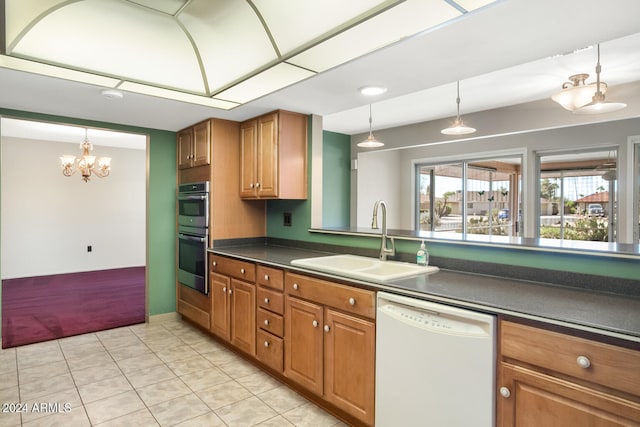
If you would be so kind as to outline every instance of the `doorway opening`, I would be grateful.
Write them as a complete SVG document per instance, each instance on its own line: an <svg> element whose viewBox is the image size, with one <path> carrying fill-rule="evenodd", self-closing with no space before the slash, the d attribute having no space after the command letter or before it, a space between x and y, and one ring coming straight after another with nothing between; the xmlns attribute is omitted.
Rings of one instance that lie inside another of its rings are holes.
<svg viewBox="0 0 640 427"><path fill-rule="evenodd" d="M146 232L147 154L148 136L97 128L2 117L0 123L0 192L0 238L2 293L2 343L3 348L115 327L144 322L146 310ZM111 157L111 173L103 178L92 175L86 183L79 172L70 176L63 176L60 155L82 156L80 145L86 136L95 149L90 155Z"/></svg>

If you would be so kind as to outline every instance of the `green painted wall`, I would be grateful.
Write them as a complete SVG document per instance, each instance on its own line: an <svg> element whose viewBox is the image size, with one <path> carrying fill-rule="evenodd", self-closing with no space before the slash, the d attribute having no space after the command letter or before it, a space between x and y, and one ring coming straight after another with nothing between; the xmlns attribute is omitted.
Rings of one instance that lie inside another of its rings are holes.
<svg viewBox="0 0 640 427"><path fill-rule="evenodd" d="M146 134L150 137L148 152L148 191L147 244L148 258L147 263L149 310L150 315L175 312L175 199L176 177L176 133L167 131L120 125L109 123L4 109L0 109L0 116L104 128L127 132Z"/></svg>
<svg viewBox="0 0 640 427"><path fill-rule="evenodd" d="M349 227L350 211L350 193L341 190L350 187L350 136L338 133L325 131L323 133L323 195L323 225L326 227Z"/></svg>
<svg viewBox="0 0 640 427"><path fill-rule="evenodd" d="M606 276L637 280L640 276L640 262L636 259L618 258L603 256L564 254L555 252L535 251L515 248L509 249L497 247L476 246L438 242L428 242L429 253L435 256L546 269ZM337 245L357 248L378 249L380 244L380 238L353 236L343 236L308 232L310 225L311 199L303 201L268 201L267 206L267 236L271 237ZM329 144L331 150L338 150L342 147L343 153L334 153L323 159L323 174L330 174L350 176L350 163L341 160L350 158L350 145L337 143L345 136L329 132L323 132L323 144ZM348 200L350 196L349 179L340 186L336 185L328 189L324 187L323 199L326 205L326 200ZM420 245L415 241L396 241L396 251L414 255ZM292 227L283 227L283 212L292 212ZM344 219L348 225L348 208Z"/></svg>

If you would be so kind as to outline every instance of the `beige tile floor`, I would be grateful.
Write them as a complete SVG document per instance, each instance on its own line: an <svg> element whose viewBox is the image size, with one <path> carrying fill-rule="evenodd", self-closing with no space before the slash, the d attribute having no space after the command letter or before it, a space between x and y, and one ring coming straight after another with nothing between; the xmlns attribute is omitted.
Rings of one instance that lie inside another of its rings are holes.
<svg viewBox="0 0 640 427"><path fill-rule="evenodd" d="M237 356L191 325L174 319L165 321L143 324L34 344L0 351L0 427L27 426L227 426L345 426L341 422L315 405Z"/></svg>

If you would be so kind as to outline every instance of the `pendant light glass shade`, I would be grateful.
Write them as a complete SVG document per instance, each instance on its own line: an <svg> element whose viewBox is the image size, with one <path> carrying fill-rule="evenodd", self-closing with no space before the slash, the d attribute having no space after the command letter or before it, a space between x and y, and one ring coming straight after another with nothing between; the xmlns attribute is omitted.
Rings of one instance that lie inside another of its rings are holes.
<svg viewBox="0 0 640 427"><path fill-rule="evenodd" d="M626 107L625 103L606 101L604 93L602 89L603 84L600 81L601 66L600 63L600 47L598 43L597 48L597 55L596 76L597 80L596 85L596 91L592 98L592 101L573 111L574 114L593 114L606 113L616 111Z"/></svg>
<svg viewBox="0 0 640 427"><path fill-rule="evenodd" d="M460 105L459 86L459 80L457 83L457 96L456 100L457 106L457 114L456 118L451 126L441 130L441 133L447 135L461 135L470 134L476 132L476 129L465 125L463 121L460 116L459 105Z"/></svg>
<svg viewBox="0 0 640 427"><path fill-rule="evenodd" d="M379 141L373 136L372 131L372 122L371 105L370 103L370 108L369 123L370 131L368 137L363 141L357 144L358 147L367 148L374 148L384 146L384 143L383 143Z"/></svg>
<svg viewBox="0 0 640 427"><path fill-rule="evenodd" d="M558 103L564 108L572 112L592 101L593 96L597 90L596 83L587 84L585 81L589 76L589 74L581 73L569 77L567 82L562 85L562 90L552 95L552 100ZM607 86L606 83L602 82L600 88L603 93L606 93Z"/></svg>

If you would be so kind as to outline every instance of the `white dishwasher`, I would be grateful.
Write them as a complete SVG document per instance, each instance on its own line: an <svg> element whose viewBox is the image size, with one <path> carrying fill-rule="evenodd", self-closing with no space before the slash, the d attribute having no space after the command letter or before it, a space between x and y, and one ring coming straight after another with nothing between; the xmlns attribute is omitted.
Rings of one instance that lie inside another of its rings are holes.
<svg viewBox="0 0 640 427"><path fill-rule="evenodd" d="M376 365L375 416L377 427L413 426L464 427L490 427L495 425L495 375L496 353L495 335L496 325L495 316L378 291L376 330Z"/></svg>

